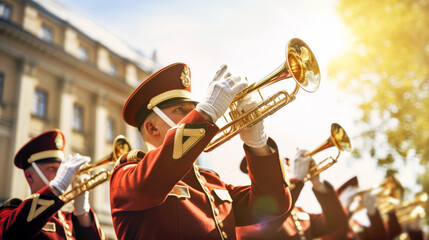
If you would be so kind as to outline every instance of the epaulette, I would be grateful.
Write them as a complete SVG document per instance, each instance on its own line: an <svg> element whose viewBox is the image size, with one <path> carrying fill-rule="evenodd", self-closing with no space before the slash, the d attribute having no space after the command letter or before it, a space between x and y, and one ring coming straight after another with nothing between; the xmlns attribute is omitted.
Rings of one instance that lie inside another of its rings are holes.
<svg viewBox="0 0 429 240"><path fill-rule="evenodd" d="M218 173L214 170L210 168L199 166L198 165L198 169L202 171L205 171L210 172L218 176L219 177L220 177Z"/></svg>
<svg viewBox="0 0 429 240"><path fill-rule="evenodd" d="M22 202L22 200L18 198L13 198L6 200L2 206L1 205L0 209L7 208L17 208Z"/></svg>
<svg viewBox="0 0 429 240"><path fill-rule="evenodd" d="M146 153L140 150L131 150L131 151L125 154L118 158L118 159L116 162L114 167L115 169L122 164L128 162L136 161L139 162L144 157Z"/></svg>

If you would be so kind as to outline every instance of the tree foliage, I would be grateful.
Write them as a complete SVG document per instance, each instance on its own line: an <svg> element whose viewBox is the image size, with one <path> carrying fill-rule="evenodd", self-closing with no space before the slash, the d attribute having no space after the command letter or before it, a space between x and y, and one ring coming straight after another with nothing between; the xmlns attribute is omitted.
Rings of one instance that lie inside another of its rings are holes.
<svg viewBox="0 0 429 240"><path fill-rule="evenodd" d="M378 165L385 168L386 172L401 171L394 166L395 161L403 161L407 163L417 160L427 173L429 169L429 0L339 0L338 10L352 38L348 43L347 49L341 53L329 64L328 75L336 80L343 89L350 93L356 94L362 100L359 106L363 114L358 123L365 126L360 138L365 142L357 151L358 155L366 152L378 160ZM422 174L419 178L419 183L429 193L429 176Z"/></svg>

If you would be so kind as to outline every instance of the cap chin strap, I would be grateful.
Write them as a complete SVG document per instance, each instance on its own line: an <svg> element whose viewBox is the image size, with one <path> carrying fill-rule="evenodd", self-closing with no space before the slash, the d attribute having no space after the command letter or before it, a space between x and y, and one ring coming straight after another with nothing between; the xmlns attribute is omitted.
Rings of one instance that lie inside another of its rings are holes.
<svg viewBox="0 0 429 240"><path fill-rule="evenodd" d="M34 162L31 163L32 166L35 170L39 176L46 185L49 185L49 182L42 172L38 167L36 163Z"/></svg>
<svg viewBox="0 0 429 240"><path fill-rule="evenodd" d="M176 127L177 124L172 121L165 113L156 106L151 109L166 123L172 128Z"/></svg>

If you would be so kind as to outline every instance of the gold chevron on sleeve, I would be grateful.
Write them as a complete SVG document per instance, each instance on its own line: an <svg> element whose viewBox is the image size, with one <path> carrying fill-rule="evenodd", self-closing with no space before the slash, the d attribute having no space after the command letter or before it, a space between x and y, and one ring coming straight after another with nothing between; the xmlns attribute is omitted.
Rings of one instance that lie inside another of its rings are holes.
<svg viewBox="0 0 429 240"><path fill-rule="evenodd" d="M29 222L31 221L55 203L55 201L53 200L40 199L40 194L34 194L30 196L29 199L32 199L32 202L29 214L27 218L27 222Z"/></svg>
<svg viewBox="0 0 429 240"><path fill-rule="evenodd" d="M51 222L47 222L49 223L46 223L44 227L42 229L43 231L48 232L56 232L56 227L55 223Z"/></svg>
<svg viewBox="0 0 429 240"><path fill-rule="evenodd" d="M180 124L177 128L175 135L173 153L173 159L179 159L185 154L197 143L205 136L205 129L203 128L190 128L185 124Z"/></svg>

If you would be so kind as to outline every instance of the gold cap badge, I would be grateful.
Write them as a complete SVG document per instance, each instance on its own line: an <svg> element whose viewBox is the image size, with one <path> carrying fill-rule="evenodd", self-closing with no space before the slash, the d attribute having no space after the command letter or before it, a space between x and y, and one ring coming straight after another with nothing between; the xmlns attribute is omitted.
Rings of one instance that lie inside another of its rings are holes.
<svg viewBox="0 0 429 240"><path fill-rule="evenodd" d="M181 75L182 84L185 88L189 86L190 84L189 68L186 66L185 65Z"/></svg>
<svg viewBox="0 0 429 240"><path fill-rule="evenodd" d="M62 136L59 134L55 137L54 143L55 141L55 145L57 149L61 149L62 148L64 144Z"/></svg>

